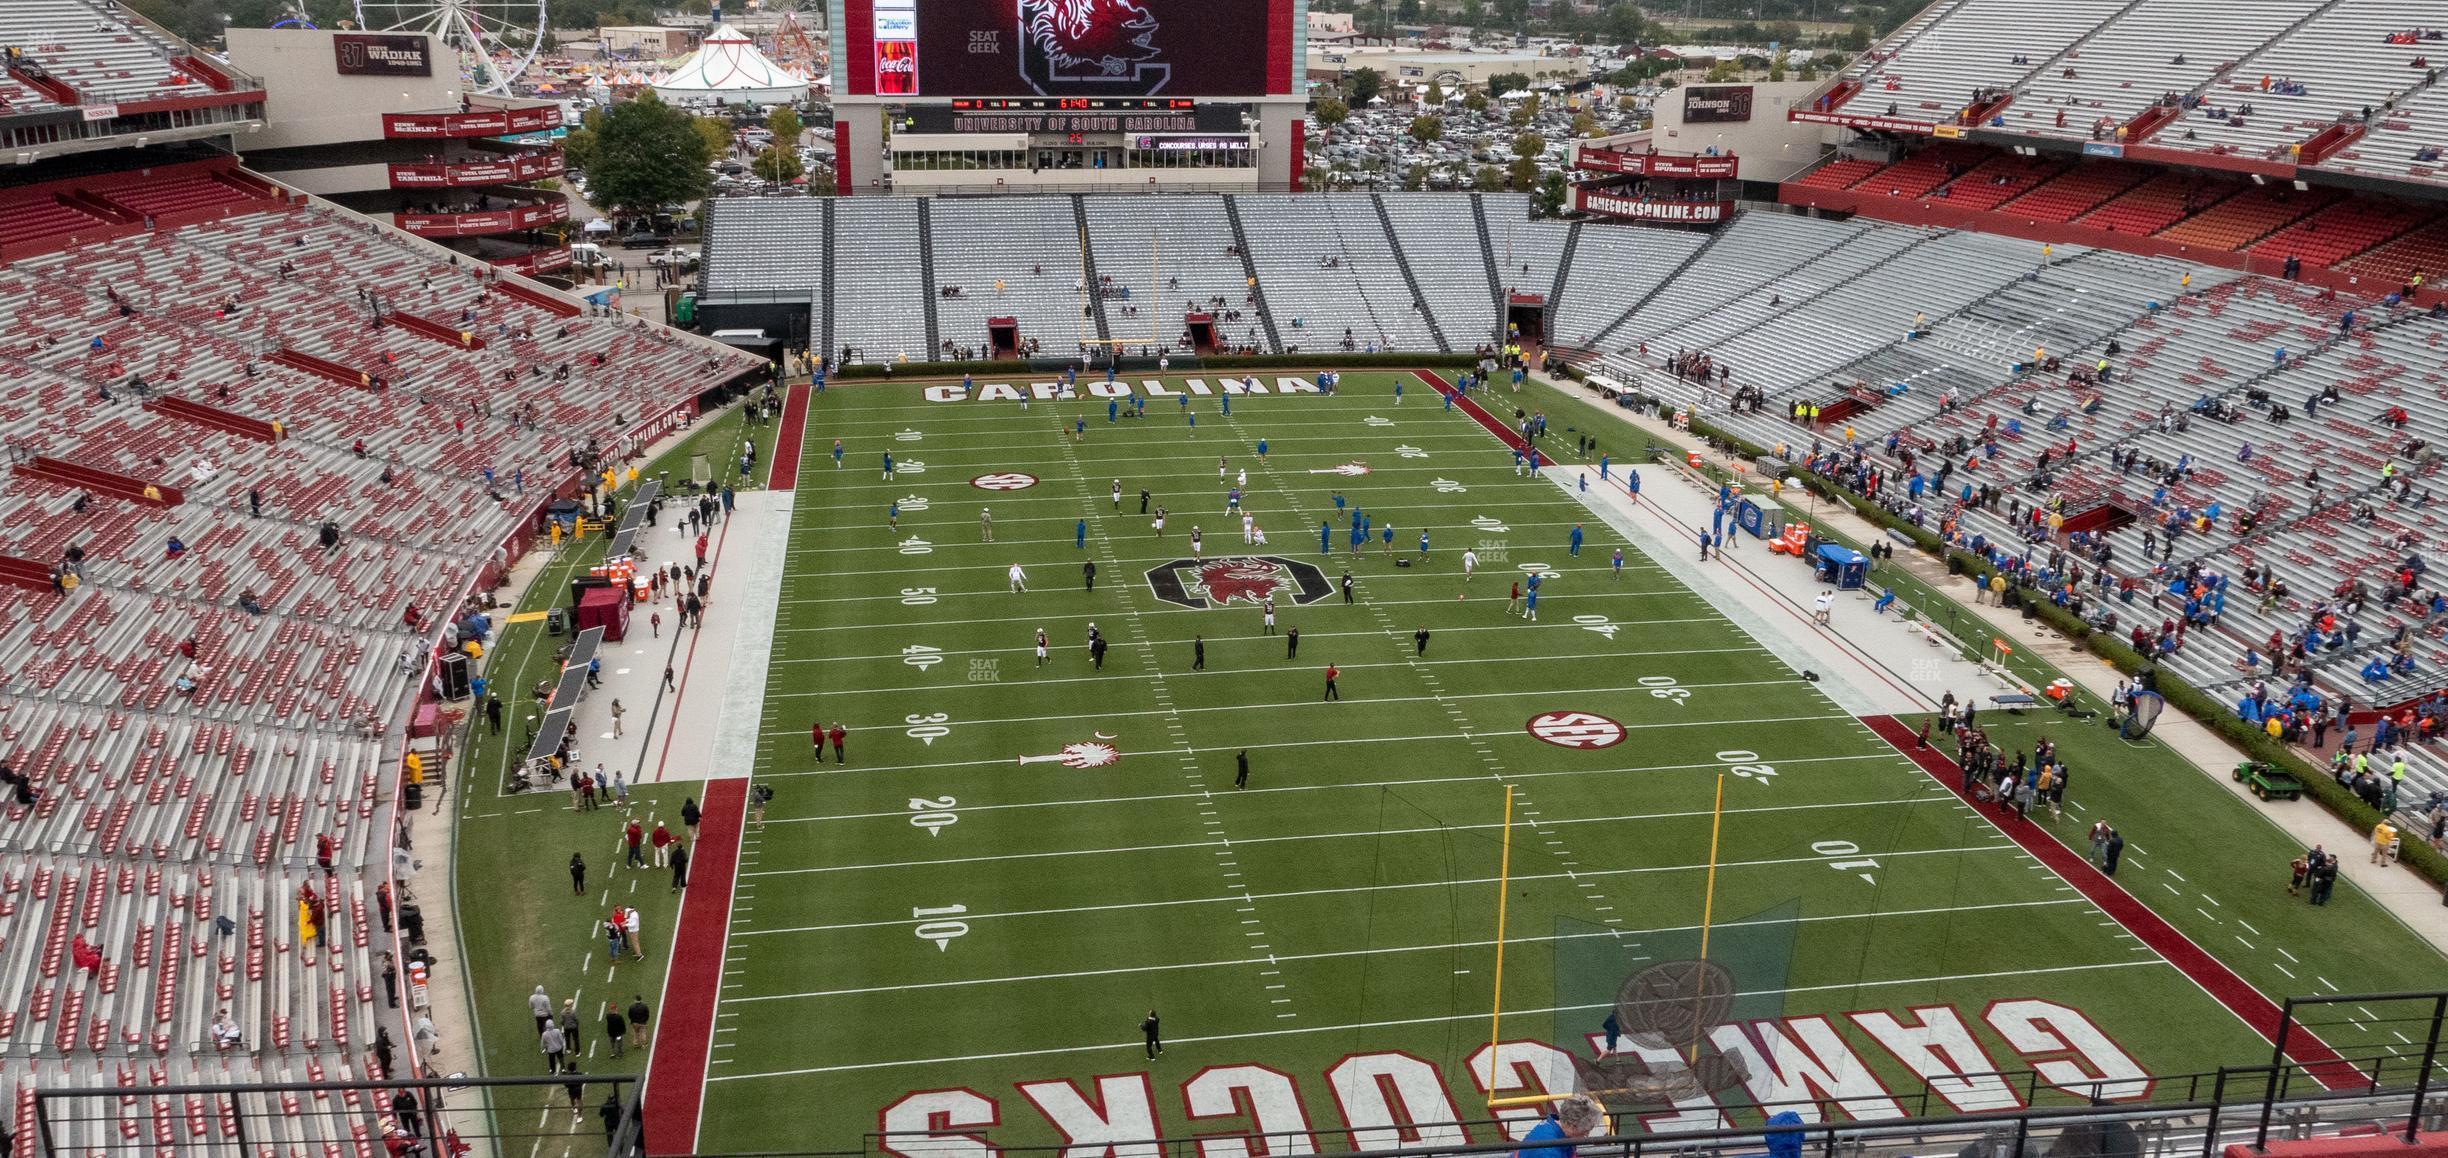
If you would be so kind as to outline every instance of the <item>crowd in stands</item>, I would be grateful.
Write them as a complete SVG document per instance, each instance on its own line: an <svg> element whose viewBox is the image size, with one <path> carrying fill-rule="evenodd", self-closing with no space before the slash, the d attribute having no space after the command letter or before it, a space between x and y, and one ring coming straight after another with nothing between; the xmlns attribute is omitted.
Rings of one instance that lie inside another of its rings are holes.
<svg viewBox="0 0 2448 1158"><path fill-rule="evenodd" d="M394 896L387 876L418 834L390 819L395 789L425 783L422 762L401 757L406 718L435 650L481 645L483 588L535 507L586 464L624 453L695 396L753 370L744 356L515 284L361 220L280 201L202 224L16 260L0 277L0 357L11 365L0 414L12 469L0 481L0 762L12 851L0 858L0 1040L9 1048L10 1125L29 1138L32 1083L87 1083L99 1071L129 1086L134 1113L154 1113L144 1086L183 1082L339 1079L393 1072L400 969L385 948L395 927L421 938L411 898ZM349 1142L348 1127L261 1095L247 1102L282 1146ZM228 1122L195 1120L194 1143L219 1142Z"/></svg>

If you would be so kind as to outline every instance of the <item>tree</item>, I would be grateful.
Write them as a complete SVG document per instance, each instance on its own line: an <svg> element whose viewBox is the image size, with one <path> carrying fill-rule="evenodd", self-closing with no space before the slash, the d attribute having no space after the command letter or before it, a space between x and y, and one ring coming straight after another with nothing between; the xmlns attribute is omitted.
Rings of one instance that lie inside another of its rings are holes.
<svg viewBox="0 0 2448 1158"><path fill-rule="evenodd" d="M1489 101L1487 95L1481 91L1473 90L1465 95L1463 103L1466 109L1474 113L1484 113L1488 107Z"/></svg>
<svg viewBox="0 0 2448 1158"><path fill-rule="evenodd" d="M1597 133L1598 123L1593 115L1585 110L1575 113L1572 124L1572 133L1577 138L1585 138L1593 136Z"/></svg>
<svg viewBox="0 0 2448 1158"><path fill-rule="evenodd" d="M1407 191L1421 191L1425 189L1427 180L1427 169L1425 165L1416 163L1408 167L1404 177L1403 188Z"/></svg>
<svg viewBox="0 0 2448 1158"><path fill-rule="evenodd" d="M803 120L793 108L787 105L776 105L768 114L766 126L773 136L775 144L794 150L805 131Z"/></svg>
<svg viewBox="0 0 2448 1158"><path fill-rule="evenodd" d="M1411 123L1408 130L1410 136L1423 144L1434 142L1443 138L1444 126L1441 118L1430 115L1423 115L1415 118Z"/></svg>
<svg viewBox="0 0 2448 1158"><path fill-rule="evenodd" d="M1512 189L1518 192L1530 192L1535 188L1539 178L1538 159L1548 146L1546 140L1537 133L1524 132L1517 135L1510 145L1516 159L1509 165L1509 182Z"/></svg>
<svg viewBox="0 0 2448 1158"><path fill-rule="evenodd" d="M1432 107L1442 107L1447 95L1439 82L1431 80L1423 96L1424 103Z"/></svg>
<svg viewBox="0 0 2448 1158"><path fill-rule="evenodd" d="M1420 0L1398 0L1396 8L1396 20L1403 24L1414 24L1420 21L1422 13Z"/></svg>
<svg viewBox="0 0 2448 1158"><path fill-rule="evenodd" d="M1481 165L1474 174L1473 181L1475 190L1481 192L1499 192L1505 188L1505 174L1493 165Z"/></svg>
<svg viewBox="0 0 2448 1158"><path fill-rule="evenodd" d="M1350 103L1364 105L1373 100L1382 89L1384 78L1376 69L1364 67L1353 71L1347 76L1347 90Z"/></svg>
<svg viewBox="0 0 2448 1158"><path fill-rule="evenodd" d="M703 198L711 184L707 165L717 152L694 118L647 93L608 109L596 131L589 174L592 200L615 210L644 211ZM728 142L728 130L714 123L721 140Z"/></svg>
<svg viewBox="0 0 2448 1158"><path fill-rule="evenodd" d="M1542 178L1533 200L1533 213L1539 216L1546 217L1560 216L1570 197L1568 183L1562 172L1550 172Z"/></svg>
<svg viewBox="0 0 2448 1158"><path fill-rule="evenodd" d="M1538 94L1532 93L1519 102L1512 113L1511 120L1516 127L1526 126L1532 123L1540 110L1541 102Z"/></svg>
<svg viewBox="0 0 2448 1158"><path fill-rule="evenodd" d="M709 160L721 158L727 155L733 147L735 139L730 123L720 118L712 117L692 118L691 128L707 147Z"/></svg>
<svg viewBox="0 0 2448 1158"><path fill-rule="evenodd" d="M1342 101L1328 98L1318 100L1311 111L1311 119L1320 125L1325 131L1320 138L1329 137L1334 129L1349 117L1349 108Z"/></svg>
<svg viewBox="0 0 2448 1158"><path fill-rule="evenodd" d="M778 186L785 184L802 175L804 170L794 150L775 143L762 149L750 164L752 172L770 185Z"/></svg>
<svg viewBox="0 0 2448 1158"><path fill-rule="evenodd" d="M1506 92L1528 89L1531 80L1526 74L1515 72L1492 74L1487 81L1487 90L1490 97L1500 97Z"/></svg>

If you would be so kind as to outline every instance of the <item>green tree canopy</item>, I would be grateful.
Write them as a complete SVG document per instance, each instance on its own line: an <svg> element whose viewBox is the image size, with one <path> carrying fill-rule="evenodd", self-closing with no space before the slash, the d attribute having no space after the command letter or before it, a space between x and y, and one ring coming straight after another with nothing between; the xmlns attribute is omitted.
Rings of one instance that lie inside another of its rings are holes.
<svg viewBox="0 0 2448 1158"><path fill-rule="evenodd" d="M1376 97L1382 89L1384 78L1376 69L1364 67L1353 71L1347 77L1348 99L1355 104L1366 104Z"/></svg>
<svg viewBox="0 0 2448 1158"><path fill-rule="evenodd" d="M1540 179L1538 190L1533 199L1533 213L1543 217L1554 217L1560 215L1565 207L1569 196L1568 182L1562 172L1550 172Z"/></svg>
<svg viewBox="0 0 2448 1158"><path fill-rule="evenodd" d="M1492 74L1487 80L1487 92L1492 97L1499 97L1506 92L1527 89L1530 84L1530 77L1524 73L1512 72Z"/></svg>
<svg viewBox="0 0 2448 1158"><path fill-rule="evenodd" d="M1312 110L1311 118L1330 132L1349 117L1349 108L1344 102L1331 98L1318 100Z"/></svg>
<svg viewBox="0 0 2448 1158"><path fill-rule="evenodd" d="M1442 139L1444 131L1442 119L1435 116L1418 116L1411 122L1408 131L1410 136L1424 144Z"/></svg>
<svg viewBox="0 0 2448 1158"><path fill-rule="evenodd" d="M777 105L770 110L765 125L773 135L776 144L794 150L805 130L804 122L797 112L789 105Z"/></svg>
<svg viewBox="0 0 2448 1158"><path fill-rule="evenodd" d="M1487 109L1489 102L1487 95L1480 91L1474 90L1464 95L1464 108L1474 113L1482 113Z"/></svg>
<svg viewBox="0 0 2448 1158"><path fill-rule="evenodd" d="M615 210L648 211L664 205L684 203L702 198L710 188L711 176L706 167L718 152L693 117L647 94L610 108L595 131L593 163L588 167L592 200ZM717 136L727 143L728 129L712 121Z"/></svg>
<svg viewBox="0 0 2448 1158"><path fill-rule="evenodd" d="M771 185L785 184L802 175L804 170L794 150L779 144L765 146L751 162L751 170L758 177Z"/></svg>

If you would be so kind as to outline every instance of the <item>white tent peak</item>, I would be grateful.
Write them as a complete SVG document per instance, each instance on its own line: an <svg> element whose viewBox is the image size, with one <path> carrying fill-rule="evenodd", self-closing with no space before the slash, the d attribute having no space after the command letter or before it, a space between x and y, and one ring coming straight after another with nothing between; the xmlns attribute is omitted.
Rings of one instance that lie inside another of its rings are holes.
<svg viewBox="0 0 2448 1158"><path fill-rule="evenodd" d="M768 59L744 34L728 26L716 26L696 50L677 64L672 70L651 82L658 96L677 103L710 102L768 105L791 103L805 97L810 81Z"/></svg>

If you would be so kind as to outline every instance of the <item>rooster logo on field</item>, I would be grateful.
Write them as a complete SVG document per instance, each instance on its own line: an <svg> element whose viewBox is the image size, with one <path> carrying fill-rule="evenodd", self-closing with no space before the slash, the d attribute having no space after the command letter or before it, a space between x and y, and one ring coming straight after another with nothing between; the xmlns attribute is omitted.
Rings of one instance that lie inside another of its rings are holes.
<svg viewBox="0 0 2448 1158"><path fill-rule="evenodd" d="M1219 604L1227 604L1237 599L1256 605L1274 595L1283 583L1278 564L1262 559L1244 557L1211 561L1198 570L1198 586L1208 598Z"/></svg>
<svg viewBox="0 0 2448 1158"><path fill-rule="evenodd" d="M1156 62L1161 53L1153 42L1160 23L1142 0L1018 0L1023 51L1022 74L1042 93L1105 91L1142 95L1153 94L1169 80L1170 66Z"/></svg>

